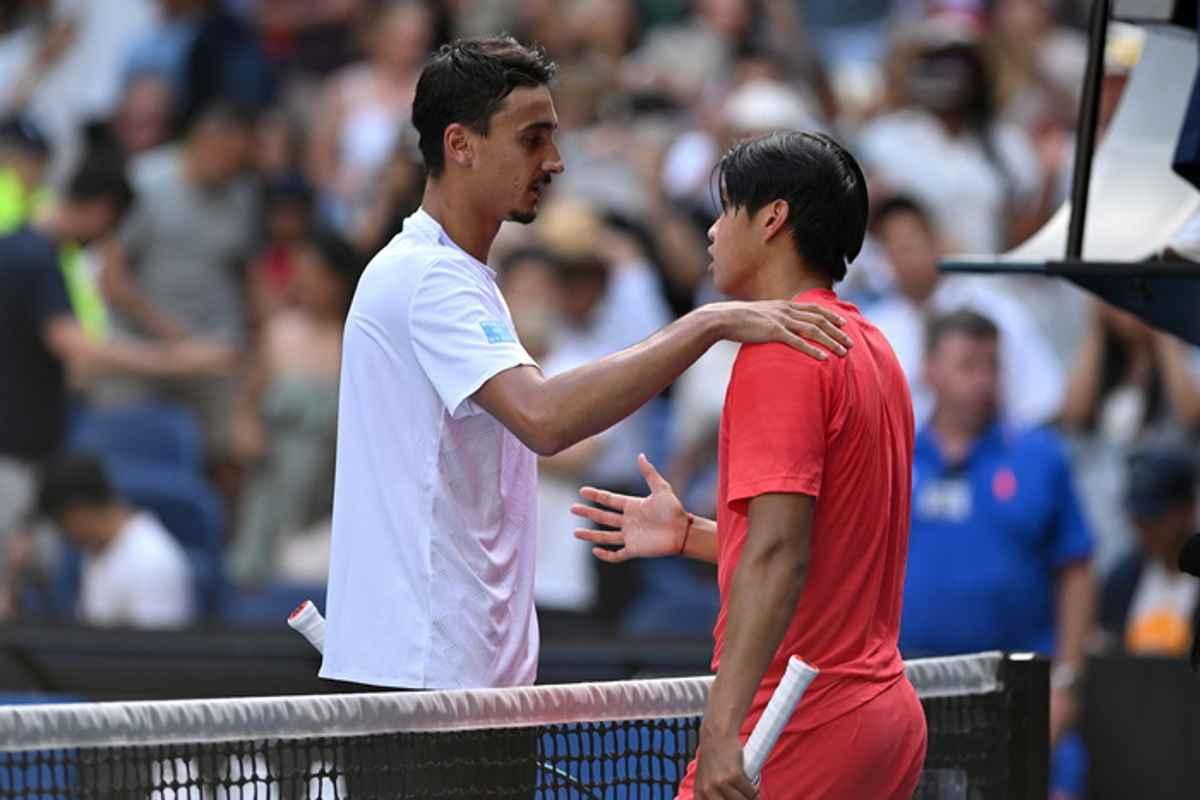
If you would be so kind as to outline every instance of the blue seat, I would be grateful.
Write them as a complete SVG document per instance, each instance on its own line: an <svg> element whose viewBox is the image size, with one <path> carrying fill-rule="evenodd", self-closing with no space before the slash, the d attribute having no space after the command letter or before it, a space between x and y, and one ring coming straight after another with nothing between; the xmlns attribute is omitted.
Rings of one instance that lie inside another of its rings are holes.
<svg viewBox="0 0 1200 800"><path fill-rule="evenodd" d="M123 498L135 506L154 513L184 547L219 556L222 551L225 516L222 500L214 487L198 474L189 471L151 466L146 464L122 459L104 459L113 484Z"/></svg>
<svg viewBox="0 0 1200 800"><path fill-rule="evenodd" d="M199 473L203 465L204 451L202 432L194 415L185 408L166 404L153 404L114 409L82 409L75 415L69 439L70 450L93 452L107 460L111 458L127 461L135 461Z"/></svg>

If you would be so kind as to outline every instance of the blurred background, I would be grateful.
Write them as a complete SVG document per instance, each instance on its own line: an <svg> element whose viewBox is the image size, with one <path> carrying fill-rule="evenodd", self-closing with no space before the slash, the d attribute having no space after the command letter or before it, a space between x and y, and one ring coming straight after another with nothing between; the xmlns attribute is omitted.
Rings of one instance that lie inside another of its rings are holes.
<svg viewBox="0 0 1200 800"><path fill-rule="evenodd" d="M409 114L416 80L430 50L455 37L505 32L543 45L562 67L554 91L566 168L534 226L505 225L491 255L524 345L550 375L632 344L699 304L720 299L708 276L705 232L718 211L710 176L720 154L738 138L783 127L828 131L851 148L868 174L874 213L868 243L838 290L887 333L911 381L919 426L956 386L927 374L927 331L932 319L969 308L999 329L995 414L1044 443L1020 453L1021 473L997 471L988 489L1003 502L1032 482L1049 515L1079 507L1069 525L1034 512L1005 515L993 535L1019 537L1031 580L1053 595L1068 566L1082 566L1095 601L1083 609L1087 650L1177 661L1187 655L1196 621L1198 587L1175 571L1170 553L1197 522L1195 451L1200 423L1200 352L1061 282L1033 277L943 277L936 268L943 254L1001 252L1031 236L1068 195L1086 50L1086 2L1075 0L12 0L0 5L0 234L61 217L81 168L123 170L134 193L126 214L87 242L55 240L72 312L90 342L72 350L68 409L34 445L17 444L39 409L40 377L3 372L0 393L23 397L0 420L0 527L6 688L138 697L137 682L77 655L52 669L27 654L85 641L92 654L129 652L195 663L202 652L278 660L275 690L313 690L312 660L283 627L284 616L307 596L324 606L341 328L359 272L419 205L424 175ZM635 456L646 451L694 513L714 516L717 426L734 348L721 344L638 415L541 464L538 601L547 648L542 680L704 669L718 599L712 571L674 558L611 567L573 538L569 506L581 484L643 494ZM966 542L964 558L910 565L909 603L953 596L954 586L981 584L998 593L1030 588ZM1101 131L1145 43L1139 28L1113 24L1105 56ZM984 510L958 509L944 482L914 504L914 541L928 528L970 536ZM112 370L112 349L143 345L171 347L197 368ZM1034 648L1000 602L980 629L990 648ZM954 652L956 643L923 637L919 655ZM1085 796L1085 778L1062 778L1059 797ZM6 353L43 345L8 336ZM16 249L0 238L0 276ZM248 693L224 674L219 693ZM1058 542L1077 543L1067 564Z"/></svg>

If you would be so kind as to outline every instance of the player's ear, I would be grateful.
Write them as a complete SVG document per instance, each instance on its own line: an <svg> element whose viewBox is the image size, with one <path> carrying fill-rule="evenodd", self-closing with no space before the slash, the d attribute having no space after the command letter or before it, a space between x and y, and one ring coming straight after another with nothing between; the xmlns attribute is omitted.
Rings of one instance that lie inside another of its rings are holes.
<svg viewBox="0 0 1200 800"><path fill-rule="evenodd" d="M452 123L445 129L443 140L445 159L448 163L452 161L461 167L468 168L474 163L474 148L472 138L467 127L459 123Z"/></svg>
<svg viewBox="0 0 1200 800"><path fill-rule="evenodd" d="M764 242L769 242L781 231L786 228L790 209L790 204L786 200L778 199L766 205L762 210L762 229L764 236Z"/></svg>

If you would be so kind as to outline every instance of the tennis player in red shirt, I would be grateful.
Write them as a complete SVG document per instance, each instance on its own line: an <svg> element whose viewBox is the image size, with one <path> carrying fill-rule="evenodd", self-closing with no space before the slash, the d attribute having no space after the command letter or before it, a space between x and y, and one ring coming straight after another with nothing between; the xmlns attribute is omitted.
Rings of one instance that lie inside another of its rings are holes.
<svg viewBox="0 0 1200 800"><path fill-rule="evenodd" d="M855 160L832 138L788 131L739 143L718 166L723 212L710 231L716 288L739 299L794 299L824 305L844 317L853 346L845 359L817 360L775 344L743 346L733 368L721 421L717 521L688 515L665 480L643 456L638 461L652 494L635 498L584 487L582 497L605 508L574 506L575 513L618 531L578 530L575 536L598 545L595 556L610 562L680 553L717 564L721 606L714 633L714 683L702 725L697 761L692 762L678 794L681 799L910 800L926 754L926 730L922 707L906 676L897 645L908 538L914 423L907 383L888 341L853 305L839 300L832 290L862 246L868 211L865 180ZM758 788L743 774L742 747L794 654L821 669L765 765Z"/></svg>

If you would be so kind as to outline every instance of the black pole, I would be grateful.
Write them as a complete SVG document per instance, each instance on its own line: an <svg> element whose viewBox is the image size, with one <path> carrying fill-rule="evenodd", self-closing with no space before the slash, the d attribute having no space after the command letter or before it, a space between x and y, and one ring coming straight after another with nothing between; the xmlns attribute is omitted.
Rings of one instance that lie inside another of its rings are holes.
<svg viewBox="0 0 1200 800"><path fill-rule="evenodd" d="M1081 99L1071 197L1071 209L1065 260L1077 260L1081 258L1087 209L1090 175L1094 151L1098 118L1111 0L1093 0L1089 34L1089 49L1087 66Z"/></svg>

